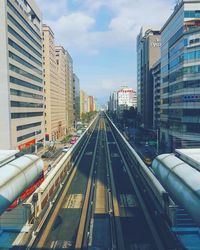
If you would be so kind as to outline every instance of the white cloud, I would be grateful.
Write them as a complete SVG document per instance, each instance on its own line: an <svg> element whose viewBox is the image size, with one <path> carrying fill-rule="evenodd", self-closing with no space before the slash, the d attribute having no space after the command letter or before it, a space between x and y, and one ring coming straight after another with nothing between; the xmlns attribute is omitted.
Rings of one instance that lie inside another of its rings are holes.
<svg viewBox="0 0 200 250"><path fill-rule="evenodd" d="M37 0L41 4L44 11L48 11L46 16L48 17L47 24L50 24L55 33L57 41L65 46L69 49L80 52L80 51L92 54L97 54L100 48L105 47L119 47L133 48L135 39L142 25L150 25L154 27L161 27L171 12L172 4L172 0L167 1L165 0L151 0L148 4L146 0L109 0L111 1L103 0L75 0L79 5L80 12L69 13L68 10L67 4L69 0L59 0L55 1L51 0ZM102 7L106 8L113 14L113 18L111 20L107 31L101 32L94 30L96 19L96 13L101 10ZM54 16L54 21L51 21L52 16ZM58 17L56 19L55 16L56 12Z"/></svg>
<svg viewBox="0 0 200 250"><path fill-rule="evenodd" d="M133 84L134 81L136 84L136 79L134 79L134 76L128 76L120 75L122 76L116 75L118 76L104 77L97 77L95 84L94 85L94 80L88 81L87 84L84 84L84 88L86 91L87 92L95 96L98 100L104 102L102 101L108 100L109 95L114 91L119 89L123 86L126 86L134 88L136 91L136 85Z"/></svg>
<svg viewBox="0 0 200 250"><path fill-rule="evenodd" d="M91 42L90 30L95 23L95 19L81 12L75 12L77 13L72 13L68 15L61 16L58 20L54 21L49 21L48 23L52 28L54 31L57 43L63 44L66 48L81 51L79 50L84 50L89 51L90 46ZM91 51L95 52L94 48Z"/></svg>
<svg viewBox="0 0 200 250"><path fill-rule="evenodd" d="M71 0L36 0L37 3L40 8L45 15L48 16L48 19L55 19L60 15L67 14L69 10L68 7L68 2Z"/></svg>

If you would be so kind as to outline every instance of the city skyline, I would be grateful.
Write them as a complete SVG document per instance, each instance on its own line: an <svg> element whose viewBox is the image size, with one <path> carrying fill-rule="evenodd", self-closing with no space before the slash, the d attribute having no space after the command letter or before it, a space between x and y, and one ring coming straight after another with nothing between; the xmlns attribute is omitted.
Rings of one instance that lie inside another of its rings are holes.
<svg viewBox="0 0 200 250"><path fill-rule="evenodd" d="M141 26L148 26L150 22L153 28L161 28L161 27L173 10L175 1L153 0L149 8L145 10L145 0L140 0L136 7L134 2L128 0L124 1L93 1L87 0L83 2L76 0L65 1L65 0L54 1L46 0L36 0L43 13L43 22L50 26L54 32L56 43L64 46L72 56L74 60L74 68L80 79L80 84L83 89L97 97L98 101L102 104L108 100L110 92L117 88L126 85L135 89L137 85L136 72L136 37L140 30ZM162 9L162 16L160 11L154 11L157 9Z"/></svg>

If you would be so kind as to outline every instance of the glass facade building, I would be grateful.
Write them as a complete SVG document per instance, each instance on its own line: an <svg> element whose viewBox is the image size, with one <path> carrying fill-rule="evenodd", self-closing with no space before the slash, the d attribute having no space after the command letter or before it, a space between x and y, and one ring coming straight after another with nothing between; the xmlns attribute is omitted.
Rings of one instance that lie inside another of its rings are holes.
<svg viewBox="0 0 200 250"><path fill-rule="evenodd" d="M179 2L175 8L173 13L161 30L161 113L161 131L160 135L161 141L161 146L163 151L170 152L176 148L193 147L199 146L200 138L200 57L200 1L193 1L185 0Z"/></svg>
<svg viewBox="0 0 200 250"><path fill-rule="evenodd" d="M152 68L153 82L153 129L157 129L156 130L160 128L160 68L161 64L159 59L153 66Z"/></svg>
<svg viewBox="0 0 200 250"><path fill-rule="evenodd" d="M142 28L137 38L137 105L138 111L140 115L143 126L148 129L152 129L153 127L153 82L152 67L160 57L160 31L150 29L146 28Z"/></svg>

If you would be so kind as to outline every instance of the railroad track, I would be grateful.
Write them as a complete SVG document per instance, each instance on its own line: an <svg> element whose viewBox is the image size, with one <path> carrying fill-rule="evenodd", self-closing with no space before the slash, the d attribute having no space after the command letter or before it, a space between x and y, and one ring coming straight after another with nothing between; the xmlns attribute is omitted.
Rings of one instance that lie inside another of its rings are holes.
<svg viewBox="0 0 200 250"><path fill-rule="evenodd" d="M79 227L78 238L80 243L76 245L76 249L117 249L116 236L114 220L113 211L112 188L111 189L110 173L108 161L108 154L106 144L105 123L103 117L100 120L100 127L99 138L97 146L97 150L93 174L91 179L92 183L90 191L90 197L88 203L88 209L87 214L84 215L84 220L85 224ZM82 239L79 239L79 235L82 235ZM83 234L80 232L84 232Z"/></svg>
<svg viewBox="0 0 200 250"><path fill-rule="evenodd" d="M162 241L155 223L151 217L140 189L137 185L131 164L126 154L117 139L110 123L103 113L101 114L96 126L84 148L82 153L70 175L61 195L47 221L38 236L33 248L62 249L93 249L146 250L161 250L168 249Z"/></svg>
<svg viewBox="0 0 200 250"><path fill-rule="evenodd" d="M37 236L31 248L34 249L41 249L45 248L52 249L74 249L76 244L77 232L79 225L81 214L84 210L84 205L87 198L87 190L88 182L95 156L95 151L97 140L98 140L99 126L98 121L90 137L84 147L79 158L76 163L74 168L71 171L68 179L64 186L63 190L55 204L52 210Z"/></svg>

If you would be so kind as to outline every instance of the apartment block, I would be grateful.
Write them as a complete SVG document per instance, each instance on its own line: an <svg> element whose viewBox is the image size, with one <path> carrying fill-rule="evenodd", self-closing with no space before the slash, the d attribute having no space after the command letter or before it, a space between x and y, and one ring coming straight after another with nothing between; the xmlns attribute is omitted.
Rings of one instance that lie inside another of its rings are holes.
<svg viewBox="0 0 200 250"><path fill-rule="evenodd" d="M176 148L193 147L199 147L200 137L200 1L196 0L185 0L183 1L179 1L175 8L173 13L161 29L161 110L161 144L163 151L170 152Z"/></svg>
<svg viewBox="0 0 200 250"><path fill-rule="evenodd" d="M16 149L25 150L28 152L32 152L36 143L43 142L44 138L44 110L42 64L42 35L41 14L39 9L34 0L0 0L0 25L1 29L0 36L0 49L1 53L0 62L0 118L0 149Z"/></svg>
<svg viewBox="0 0 200 250"><path fill-rule="evenodd" d="M54 43L54 34L50 27L46 25L43 25L43 66L44 88L45 110L45 136L46 140L54 141L63 137L66 133L66 110L65 108L66 104L66 100L65 96L66 94L65 71L65 59L62 55L63 48L57 50Z"/></svg>
<svg viewBox="0 0 200 250"><path fill-rule="evenodd" d="M142 28L137 38L137 104L138 112L140 113L142 122L144 127L151 129L153 126L153 115L152 117L153 109L153 84L152 67L155 63L160 57L160 30L154 30L150 28Z"/></svg>

